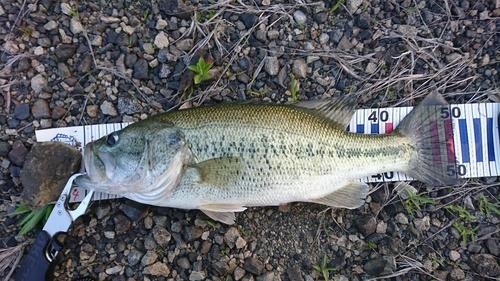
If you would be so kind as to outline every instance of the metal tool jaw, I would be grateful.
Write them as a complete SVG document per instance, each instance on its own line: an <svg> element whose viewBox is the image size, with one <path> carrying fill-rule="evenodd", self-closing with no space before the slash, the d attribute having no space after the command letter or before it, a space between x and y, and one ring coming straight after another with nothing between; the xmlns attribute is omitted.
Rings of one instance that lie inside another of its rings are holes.
<svg viewBox="0 0 500 281"><path fill-rule="evenodd" d="M51 280L49 276L53 273L49 271L49 267L56 257L62 248L54 237L60 233L67 232L72 223L80 216L86 212L93 195L93 191L89 192L77 208L73 210L69 208L68 204L70 193L73 187L73 180L82 174L78 173L71 176L63 190L52 211L42 231L37 236L35 242L17 270L14 279L17 281L28 280L32 281L39 280Z"/></svg>

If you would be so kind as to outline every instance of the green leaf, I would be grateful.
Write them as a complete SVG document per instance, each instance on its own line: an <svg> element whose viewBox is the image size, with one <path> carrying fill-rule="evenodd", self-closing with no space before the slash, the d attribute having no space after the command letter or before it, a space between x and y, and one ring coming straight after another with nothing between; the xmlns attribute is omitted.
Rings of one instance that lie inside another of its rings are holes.
<svg viewBox="0 0 500 281"><path fill-rule="evenodd" d="M24 225L32 219L33 216L34 218L35 212L32 212L30 213L19 222L19 225L22 226Z"/></svg>
<svg viewBox="0 0 500 281"><path fill-rule="evenodd" d="M26 213L32 211L24 205L20 204L15 205L18 207L13 211L14 212L7 214L10 216L14 216L20 214Z"/></svg>
<svg viewBox="0 0 500 281"><path fill-rule="evenodd" d="M46 206L46 210L44 211L44 215L45 214L43 218L45 223L48 219L54 207L54 204L49 204L47 205Z"/></svg>
<svg viewBox="0 0 500 281"><path fill-rule="evenodd" d="M211 68L213 64L212 63L208 63L210 64L205 65L203 69L205 71L203 72L208 72Z"/></svg>
<svg viewBox="0 0 500 281"><path fill-rule="evenodd" d="M199 84L201 82L202 78L202 76L198 74L194 76L194 82L195 84Z"/></svg>
<svg viewBox="0 0 500 281"><path fill-rule="evenodd" d="M418 199L420 201L431 204L437 204L437 202L431 199L424 197L423 198L420 194L419 196L416 196L415 199Z"/></svg>
<svg viewBox="0 0 500 281"><path fill-rule="evenodd" d="M332 13L336 10L337 10L340 5L341 5L343 1L341 0L337 0L337 1L334 6L330 9L330 13Z"/></svg>
<svg viewBox="0 0 500 281"><path fill-rule="evenodd" d="M198 67L194 65L189 65L188 68L189 69L195 72L199 72Z"/></svg>
<svg viewBox="0 0 500 281"><path fill-rule="evenodd" d="M497 204L490 204L488 205L489 209L490 209L496 213L496 214L500 215L500 210L497 208L495 207L499 205Z"/></svg>
<svg viewBox="0 0 500 281"><path fill-rule="evenodd" d="M42 219L45 213L43 210L46 208L44 206L44 209L42 209L35 213L31 220L28 221L21 229L19 233L19 235L23 235L25 234L36 226L38 222Z"/></svg>
<svg viewBox="0 0 500 281"><path fill-rule="evenodd" d="M198 68L199 69L203 69L205 65L205 61L203 57L200 57L197 64Z"/></svg>

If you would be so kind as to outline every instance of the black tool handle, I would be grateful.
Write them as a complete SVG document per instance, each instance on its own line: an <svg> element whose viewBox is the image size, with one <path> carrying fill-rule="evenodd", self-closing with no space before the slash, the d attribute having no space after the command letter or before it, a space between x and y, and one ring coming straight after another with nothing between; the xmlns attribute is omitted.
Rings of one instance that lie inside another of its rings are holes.
<svg viewBox="0 0 500 281"><path fill-rule="evenodd" d="M51 241L50 235L45 231L41 231L38 235L31 248L29 252L21 263L20 267L16 271L14 276L14 280L19 281L45 281L50 262L46 259L45 254L45 249Z"/></svg>

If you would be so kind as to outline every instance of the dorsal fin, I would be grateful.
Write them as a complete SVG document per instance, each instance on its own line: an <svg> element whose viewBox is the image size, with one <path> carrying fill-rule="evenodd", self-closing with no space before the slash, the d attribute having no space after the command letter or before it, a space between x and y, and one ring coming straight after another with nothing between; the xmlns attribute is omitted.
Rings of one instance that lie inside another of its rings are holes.
<svg viewBox="0 0 500 281"><path fill-rule="evenodd" d="M300 102L290 106L296 107L308 113L317 117L325 119L337 124L341 129L345 129L348 125L355 111L355 106L356 104L354 99L347 96L339 98L333 98L318 100L306 101Z"/></svg>

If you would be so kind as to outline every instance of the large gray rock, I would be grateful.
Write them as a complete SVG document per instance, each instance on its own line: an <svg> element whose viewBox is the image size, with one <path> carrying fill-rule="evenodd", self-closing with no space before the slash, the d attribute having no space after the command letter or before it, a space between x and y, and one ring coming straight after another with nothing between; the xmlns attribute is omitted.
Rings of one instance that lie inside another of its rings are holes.
<svg viewBox="0 0 500 281"><path fill-rule="evenodd" d="M475 255L472 255L470 258L469 266L477 273L481 276L496 277L500 276L500 267L496 259L493 255L487 254L479 254Z"/></svg>
<svg viewBox="0 0 500 281"><path fill-rule="evenodd" d="M50 202L56 201L70 176L78 172L80 168L82 157L80 152L76 149L68 145L61 142L41 142L34 144L31 150L27 155L24 167L21 171L20 176L24 189L21 195L21 203L35 211L41 208Z"/></svg>
<svg viewBox="0 0 500 281"><path fill-rule="evenodd" d="M194 11L193 7L188 5L191 1L175 0L160 0L157 2L160 10L166 14L170 16L174 16L182 19L189 20L194 13Z"/></svg>

